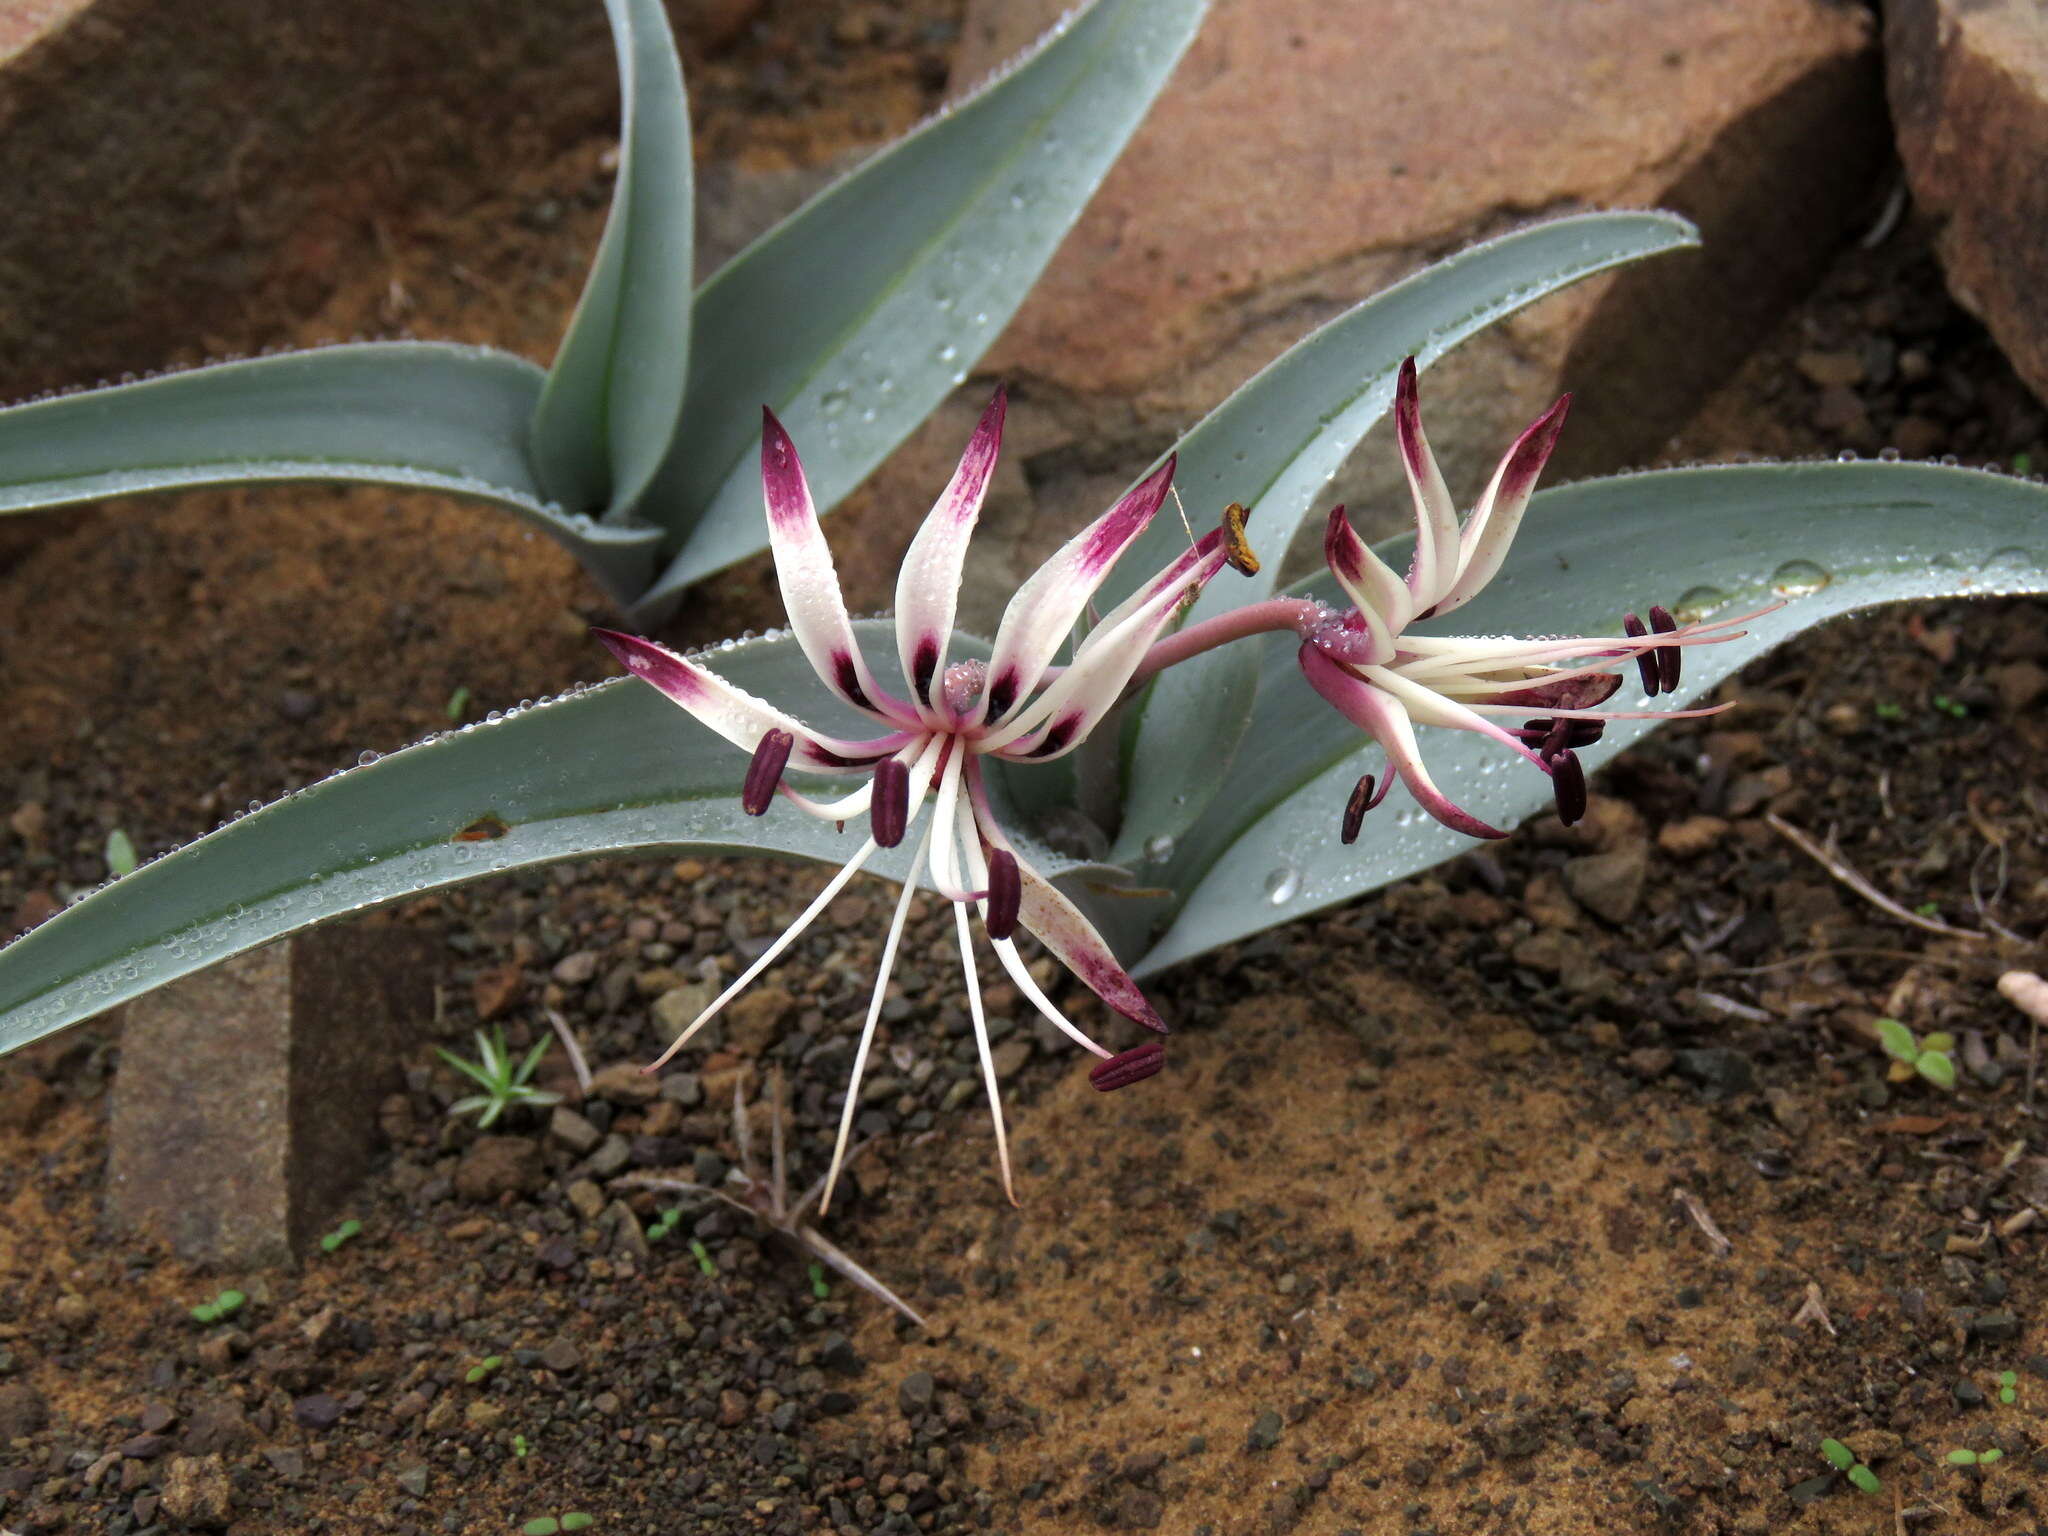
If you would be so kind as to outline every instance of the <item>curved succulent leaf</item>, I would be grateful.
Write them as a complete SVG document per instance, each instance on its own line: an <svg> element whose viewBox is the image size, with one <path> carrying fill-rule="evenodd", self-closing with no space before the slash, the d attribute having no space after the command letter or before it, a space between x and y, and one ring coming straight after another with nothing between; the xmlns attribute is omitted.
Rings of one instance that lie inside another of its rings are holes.
<svg viewBox="0 0 2048 1536"><path fill-rule="evenodd" d="M765 851L841 863L860 841L783 806L758 819L743 815L738 794L750 760L642 683L619 679L430 739L292 794L89 894L0 952L0 1054L229 956L314 924L477 877L569 859L693 848ZM779 636L722 647L714 658L720 673L825 725L835 709L793 640ZM873 858L869 868L900 880L911 850L908 845ZM1034 850L1033 859L1048 874L1066 875L1074 866ZM889 630L863 624L871 648Z"/></svg>
<svg viewBox="0 0 2048 1536"><path fill-rule="evenodd" d="M878 155L762 237L709 280L698 295L690 363L690 411L641 512L668 529L672 562L641 606L651 611L688 584L762 548L756 452L760 406L770 405L800 444L819 507L836 503L931 412L1001 331L1156 96L1197 27L1207 0L1097 0L992 83Z"/></svg>
<svg viewBox="0 0 2048 1536"><path fill-rule="evenodd" d="M1586 482L1538 494L1501 576L1446 626L1460 633L1598 633L1612 630L1621 611L1662 600L1695 612L1736 611L1786 597L1786 606L1748 626L1747 639L1688 652L1685 687L1699 694L1781 641L1847 611L1903 599L2048 591L2048 489L2027 481L1933 464L1827 463L1673 469ZM1288 638L1264 645L1258 698L1242 748L1211 808L1166 858L1166 882L1187 894L1171 925L1134 970L1141 975L1408 875L1472 845L1396 799L1369 818L1360 843L1346 848L1337 839L1338 819L1353 781L1380 759L1336 713L1305 698ZM1425 743L1433 776L1458 803L1494 825L1511 825L1549 803L1548 782L1539 772L1484 771L1501 749L1466 732L1434 731ZM1618 722L1581 757L1591 769L1646 733L1654 722ZM1381 546L1399 569L1407 540Z"/></svg>
<svg viewBox="0 0 2048 1536"><path fill-rule="evenodd" d="M1274 361L1201 421L1176 446L1179 490L1207 515L1236 500L1252 510L1249 534L1263 567L1253 578L1226 577L1212 584L1189 616L1190 622L1271 594L1280 566L1321 488L1390 405L1399 364L1411 354L1425 367L1458 343L1535 300L1605 269L1697 243L1697 231L1683 218L1654 211L1579 215L1533 225L1437 262L1330 321ZM1113 858L1132 863L1191 824L1213 793L1245 722L1258 663L1251 647L1232 646L1171 670L1135 705L1125 776L1145 792L1130 799ZM1159 519L1120 565L1117 580L1126 583L1175 555L1186 537L1177 520Z"/></svg>
<svg viewBox="0 0 2048 1536"><path fill-rule="evenodd" d="M688 369L693 283L693 172L689 115L682 72L662 0L606 0L618 62L623 123L615 188L601 244L533 418L531 450L537 473L555 500L617 520L631 514L675 436Z"/></svg>
<svg viewBox="0 0 2048 1536"><path fill-rule="evenodd" d="M235 483L334 480L417 486L504 505L558 539L604 582L614 599L627 600L644 584L656 531L603 527L553 506L531 472L523 445L543 376L523 359L489 349L436 343L356 343L217 365L33 402L0 411L0 513L31 511L110 497Z"/></svg>

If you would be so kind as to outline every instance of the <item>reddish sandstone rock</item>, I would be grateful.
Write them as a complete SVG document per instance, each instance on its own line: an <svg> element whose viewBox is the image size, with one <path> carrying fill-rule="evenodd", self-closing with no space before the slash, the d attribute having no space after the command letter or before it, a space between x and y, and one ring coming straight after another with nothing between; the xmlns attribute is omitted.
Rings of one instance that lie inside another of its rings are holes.
<svg viewBox="0 0 2048 1536"><path fill-rule="evenodd" d="M1313 326L1432 259L1541 215L1590 208L1673 207L1703 226L1708 256L1665 257L1622 279L1589 282L1464 346L1425 381L1431 436L1462 499L1472 496L1504 444L1564 386L1582 391L1558 459L1561 471L1610 468L1651 454L1820 270L1858 218L1883 153L1884 126L1870 26L1861 9L1813 0L1761 0L1731 8L1677 0L1544 7L1508 0L1445 6L1415 0L1217 0L1186 59L1047 273L980 372L1053 384L1076 397L1074 439L1122 431L1151 451ZM1025 43L1067 0L971 0L954 79L964 85ZM1048 540L1114 487L1125 464L1043 519ZM1012 412L1026 454L1063 447L1040 411ZM1368 491L1392 491L1397 480L1390 455L1370 454Z"/></svg>
<svg viewBox="0 0 2048 1536"><path fill-rule="evenodd" d="M1937 244L1951 290L1959 302L1978 314L2034 394L2048 400L2048 318L2040 298L2048 283L2048 186L2037 171L2048 155L2048 33L2035 0L1891 0L1885 8L1888 82L1901 156L1918 209L1946 220Z"/></svg>

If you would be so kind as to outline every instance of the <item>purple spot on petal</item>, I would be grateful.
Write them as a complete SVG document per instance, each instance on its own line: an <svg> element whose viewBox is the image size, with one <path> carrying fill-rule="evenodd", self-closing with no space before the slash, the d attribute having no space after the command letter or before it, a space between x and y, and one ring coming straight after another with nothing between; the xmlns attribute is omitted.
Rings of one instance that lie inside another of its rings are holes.
<svg viewBox="0 0 2048 1536"><path fill-rule="evenodd" d="M937 668L940 653L937 641L931 637L925 637L919 641L913 656L912 679L913 691L919 699L927 703L931 703L931 687Z"/></svg>
<svg viewBox="0 0 2048 1536"><path fill-rule="evenodd" d="M848 652L838 651L832 654L832 662L836 684L842 695L857 706L872 710L874 706L861 686L853 657Z"/></svg>
<svg viewBox="0 0 2048 1536"><path fill-rule="evenodd" d="M988 719L999 721L1015 702L1018 694L1019 677L1014 669L1007 669L990 684L988 692Z"/></svg>

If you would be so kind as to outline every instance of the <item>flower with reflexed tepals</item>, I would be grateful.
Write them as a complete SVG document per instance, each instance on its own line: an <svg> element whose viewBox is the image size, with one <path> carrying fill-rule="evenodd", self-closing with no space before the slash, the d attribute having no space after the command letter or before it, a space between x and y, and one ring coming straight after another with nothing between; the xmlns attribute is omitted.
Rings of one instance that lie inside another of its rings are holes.
<svg viewBox="0 0 2048 1536"><path fill-rule="evenodd" d="M906 697L883 688L859 647L795 447L773 415L764 411L762 471L771 546L793 636L825 686L879 731L857 741L821 733L691 661L647 640L600 629L598 636L631 672L661 690L706 726L753 754L741 799L749 814L763 814L778 795L814 817L835 823L867 815L871 834L792 925L672 1042L657 1068L787 948L879 849L900 844L932 801L896 905L856 1054L821 1209L829 1202L857 1107L859 1088L911 902L922 878L954 905L961 960L1006 1195L1015 1200L994 1066L978 985L967 909L977 909L994 953L1021 993L1056 1026L1102 1060L1090 1074L1099 1089L1119 1088L1153 1074L1164 1060L1158 1040L1115 1055L1073 1025L1034 982L1015 946L1018 927L1032 934L1114 1010L1157 1032L1166 1027L1091 923L1020 856L993 814L982 760L1042 763L1074 750L1117 703L1149 646L1227 560L1223 531L1202 538L1098 621L1063 667L1054 658L1118 557L1147 526L1169 493L1171 459L1053 555L1007 604L988 661L951 656L962 561L996 461L1006 406L1000 390L983 415L954 475L903 558L896 591L896 638ZM782 781L789 770L869 780L848 796L820 804Z"/></svg>
<svg viewBox="0 0 2048 1536"><path fill-rule="evenodd" d="M1473 731L1488 736L1550 774L1560 816L1568 825L1584 813L1586 789L1575 750L1600 738L1607 720L1707 715L1727 706L1668 711L1601 708L1623 683L1615 664L1634 659L1646 694L1671 693L1679 686L1682 647L1738 639L1734 626L1759 615L1682 626L1663 607L1651 607L1649 624L1626 614L1623 636L1579 638L1448 637L1412 633L1411 624L1451 612L1479 593L1500 569L1564 421L1570 397L1562 397L1512 444L1463 527L1420 423L1415 363L1411 357L1401 368L1395 402L1396 432L1418 522L1415 549L1405 581L1375 555L1351 526L1341 505L1329 515L1324 548L1331 570L1355 607L1328 615L1305 632L1298 661L1309 683L1350 721L1371 733L1387 755L1389 773L1360 778L1343 813L1342 841L1355 841L1364 814L1381 801L1397 775L1428 814L1454 830L1489 839L1507 835L1458 807L1436 787L1425 767L1414 728L1417 724ZM1503 726L1495 716L1528 716L1520 726Z"/></svg>

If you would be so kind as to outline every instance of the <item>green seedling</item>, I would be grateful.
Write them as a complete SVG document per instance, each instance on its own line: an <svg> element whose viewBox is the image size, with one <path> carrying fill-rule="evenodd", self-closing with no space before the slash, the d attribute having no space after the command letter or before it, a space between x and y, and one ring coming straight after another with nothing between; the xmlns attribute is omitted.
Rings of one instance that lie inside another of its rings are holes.
<svg viewBox="0 0 2048 1536"><path fill-rule="evenodd" d="M504 1357L497 1355L493 1355L483 1359L478 1365L472 1367L465 1375L465 1381L469 1384L474 1385L482 1383L504 1365Z"/></svg>
<svg viewBox="0 0 2048 1536"><path fill-rule="evenodd" d="M137 851L132 840L125 830L117 828L108 834L104 848L104 859L109 875L118 878L133 873L139 862Z"/></svg>
<svg viewBox="0 0 2048 1536"><path fill-rule="evenodd" d="M1932 917L1939 913L1939 905L1937 901L1930 900L1916 905L1913 909L1917 915Z"/></svg>
<svg viewBox="0 0 2048 1536"><path fill-rule="evenodd" d="M2002 1459L2003 1451L1997 1448L1991 1448L1980 1452L1965 1448L1958 1448L1947 1453L1946 1459L1949 1464L1959 1466L1989 1466Z"/></svg>
<svg viewBox="0 0 2048 1536"><path fill-rule="evenodd" d="M516 1457L524 1459L531 1453L532 1445L523 1433L514 1433L512 1447Z"/></svg>
<svg viewBox="0 0 2048 1536"><path fill-rule="evenodd" d="M1893 1018L1879 1018L1874 1025L1882 1049L1894 1060L1888 1075L1894 1083L1904 1083L1917 1075L1941 1089L1953 1091L1956 1080L1952 1052L1955 1046L1953 1036L1946 1032L1937 1032L1917 1038L1908 1027Z"/></svg>
<svg viewBox="0 0 2048 1536"><path fill-rule="evenodd" d="M481 1086L485 1092L464 1097L449 1105L450 1116L481 1110L477 1123L479 1130L491 1126L508 1107L519 1104L543 1107L561 1102L561 1094L531 1087L531 1079L553 1038L545 1034L517 1064L506 1047L502 1028L495 1025L488 1039L481 1030L475 1033L480 1058L473 1062L437 1045L436 1050L443 1060Z"/></svg>
<svg viewBox="0 0 2048 1536"><path fill-rule="evenodd" d="M1899 703L1888 701L1879 701L1873 705L1873 711L1879 719L1888 722L1897 722L1905 718L1905 709Z"/></svg>
<svg viewBox="0 0 2048 1536"><path fill-rule="evenodd" d="M447 718L452 722L460 722L471 699L471 691L465 684L455 688L448 699L445 708Z"/></svg>
<svg viewBox="0 0 2048 1536"><path fill-rule="evenodd" d="M2030 475L2033 471L2033 462L2031 454L2023 451L2013 455L2011 461L2011 471L2014 475L2022 477Z"/></svg>
<svg viewBox="0 0 2048 1536"><path fill-rule="evenodd" d="M648 1227L646 1235L650 1242L661 1242L672 1234L682 1218L682 1211L680 1207L672 1207L661 1212Z"/></svg>
<svg viewBox="0 0 2048 1536"><path fill-rule="evenodd" d="M1956 719L1967 719L1970 711L1966 705L1943 694L1934 694L1931 700L1932 707Z"/></svg>
<svg viewBox="0 0 2048 1536"><path fill-rule="evenodd" d="M569 1532L585 1530L595 1523L593 1516L582 1512L570 1512L559 1517L545 1516L527 1521L521 1528L522 1536L557 1536L557 1532Z"/></svg>
<svg viewBox="0 0 2048 1536"><path fill-rule="evenodd" d="M2008 1370L2000 1373L1997 1379L1999 1384L1998 1398L2002 1404L2011 1405L2017 1401L2017 1376L2015 1372Z"/></svg>
<svg viewBox="0 0 2048 1536"><path fill-rule="evenodd" d="M1820 1455L1836 1470L1844 1473L1850 1483L1864 1493L1877 1493L1882 1485L1875 1473L1859 1461L1854 1452L1838 1439L1826 1438L1820 1444Z"/></svg>
<svg viewBox="0 0 2048 1536"><path fill-rule="evenodd" d="M321 1238L320 1245L323 1251L331 1254L362 1232L362 1223L354 1218L349 1218L341 1223L336 1229Z"/></svg>
<svg viewBox="0 0 2048 1536"><path fill-rule="evenodd" d="M808 1270L812 1293L815 1298L822 1301L830 1298L831 1292L830 1287L825 1278L824 1269L820 1263L813 1261L808 1266Z"/></svg>
<svg viewBox="0 0 2048 1536"><path fill-rule="evenodd" d="M692 1238L687 1246L695 1258L701 1271L708 1276L716 1275L718 1271L714 1260L701 1240Z"/></svg>
<svg viewBox="0 0 2048 1536"><path fill-rule="evenodd" d="M247 1299L246 1294L238 1290L230 1289L221 1292L213 1301L194 1306L190 1310L192 1316L203 1324L211 1324L232 1315L244 1305Z"/></svg>

